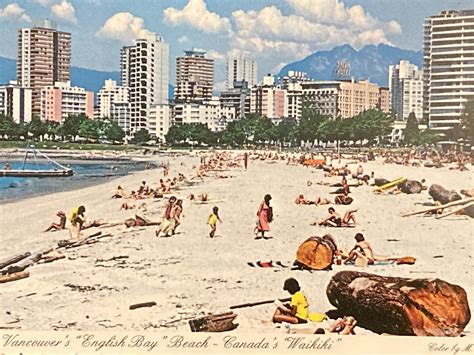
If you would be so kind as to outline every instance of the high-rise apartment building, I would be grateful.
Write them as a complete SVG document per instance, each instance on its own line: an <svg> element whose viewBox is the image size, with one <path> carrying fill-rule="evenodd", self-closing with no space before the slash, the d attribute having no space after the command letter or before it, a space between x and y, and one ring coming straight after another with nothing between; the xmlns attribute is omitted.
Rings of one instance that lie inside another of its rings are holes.
<svg viewBox="0 0 474 355"><path fill-rule="evenodd" d="M214 80L214 60L205 57L206 52L202 51L191 50L189 51L185 51L185 55L176 59L176 85L174 98L176 102L198 102L209 101L212 99L212 95Z"/></svg>
<svg viewBox="0 0 474 355"><path fill-rule="evenodd" d="M423 114L423 72L415 65L405 60L401 60L399 64L389 66L389 79L390 101L391 107L396 116L396 119L400 121L406 121L410 113L413 112L418 120L421 121Z"/></svg>
<svg viewBox="0 0 474 355"><path fill-rule="evenodd" d="M120 86L117 85L116 81L109 79L110 80L105 80L103 88L98 93L97 97L98 111L98 117L102 118L106 117L116 121L121 128L128 134L130 133L130 112L129 89L128 87Z"/></svg>
<svg viewBox="0 0 474 355"><path fill-rule="evenodd" d="M270 75L266 75L263 79L262 83L252 88L250 98L250 113L257 113L262 116L273 119L279 119L287 117L288 113L287 106L287 94L286 90L282 89L277 86L275 86L274 77Z"/></svg>
<svg viewBox="0 0 474 355"><path fill-rule="evenodd" d="M94 115L94 93L86 90L80 87L72 87L69 82L57 82L55 85L42 88L41 93L41 119L51 121L61 122L70 115L79 115L83 114L89 118L92 119Z"/></svg>
<svg viewBox="0 0 474 355"><path fill-rule="evenodd" d="M250 90L246 81L241 81L239 82L234 82L234 87L221 92L220 95L220 101L222 105L227 106L234 107L236 111L236 118L244 118L245 114L249 112L250 108L246 105L250 103Z"/></svg>
<svg viewBox="0 0 474 355"><path fill-rule="evenodd" d="M41 111L41 89L46 86L50 86L55 84L55 82L66 82L70 80L71 55L71 34L66 32L58 31L55 24L51 21L45 21L30 28L18 29L17 83L22 87L32 88L32 111L33 115L39 115Z"/></svg>
<svg viewBox="0 0 474 355"><path fill-rule="evenodd" d="M250 88L257 84L257 66L256 61L252 58L245 54L240 54L238 55L229 55L227 59L227 76L226 87L227 89L234 88L234 82L239 82L246 81Z"/></svg>
<svg viewBox="0 0 474 355"><path fill-rule="evenodd" d="M130 129L132 134L143 128L148 129L148 112L152 105L163 104L168 104L169 64L169 46L160 35L150 34L144 38L136 39L132 46L122 48L121 53L121 85L130 87Z"/></svg>
<svg viewBox="0 0 474 355"><path fill-rule="evenodd" d="M474 10L458 11L443 11L438 15L426 18L424 25L424 60L423 79L424 83L423 114L428 120L431 129L440 133L445 132L460 122L460 118L466 101L474 98Z"/></svg>

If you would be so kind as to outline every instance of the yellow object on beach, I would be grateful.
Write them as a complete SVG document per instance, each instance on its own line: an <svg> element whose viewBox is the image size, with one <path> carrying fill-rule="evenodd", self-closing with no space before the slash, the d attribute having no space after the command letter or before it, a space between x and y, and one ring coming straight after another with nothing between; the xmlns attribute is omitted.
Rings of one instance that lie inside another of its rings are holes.
<svg viewBox="0 0 474 355"><path fill-rule="evenodd" d="M216 225L217 223L218 218L216 214L212 213L209 218L208 220L208 224L211 225Z"/></svg>
<svg viewBox="0 0 474 355"><path fill-rule="evenodd" d="M400 178L399 178L390 182L376 188L375 191L382 191L389 188L393 187L399 184L403 183L407 181L407 178L403 177L402 177Z"/></svg>
<svg viewBox="0 0 474 355"><path fill-rule="evenodd" d="M308 317L309 320L315 322L321 322L325 320L326 319L326 315L322 313L310 313Z"/></svg>

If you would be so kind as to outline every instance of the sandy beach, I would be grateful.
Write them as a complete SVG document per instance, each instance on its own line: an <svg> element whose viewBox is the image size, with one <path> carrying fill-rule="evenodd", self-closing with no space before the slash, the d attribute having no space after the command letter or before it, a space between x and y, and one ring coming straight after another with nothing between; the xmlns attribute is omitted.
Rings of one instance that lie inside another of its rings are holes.
<svg viewBox="0 0 474 355"><path fill-rule="evenodd" d="M414 278L438 278L463 287L467 293L469 304L474 306L473 257L473 220L465 216L454 215L439 220L424 216L400 217L405 213L418 210L432 200L427 191L411 195L375 195L371 186L352 188L353 205L335 207L340 214L350 208L358 208L357 217L359 224L354 228L311 227L310 223L325 216L328 206L294 205L295 197L300 194L313 200L317 195L334 200L333 188L316 184L320 181L338 183L341 177L324 178L322 170L287 164L283 161L250 161L247 172L241 167L222 172L233 177L221 180L209 177L173 192L175 196L184 200L182 222L177 234L169 238L155 238L156 227L127 228L123 225L110 228L93 228L83 231L87 235L99 231L113 235L96 243L62 251L66 258L51 263L35 265L29 268L30 278L3 284L0 289L2 307L0 326L28 330L173 330L190 331L186 319L208 314L226 312L232 305L289 296L282 288L284 280L289 277L296 278L307 296L312 312L324 312L333 308L327 299L326 288L332 276L340 270L364 271L380 275ZM51 222L56 221L56 212L62 210L68 213L74 206L85 205L87 219L99 219L109 222L123 221L137 214L159 221L166 200L145 199L134 202L136 209L120 212L121 199L110 199L119 184L129 191L137 189L143 179L153 188L163 176L162 168L142 171L92 187L22 200L0 205L2 247L0 251L0 259L56 245L59 240L70 239L68 229L52 233L41 233ZM289 268L253 268L246 263L260 261L281 261L285 266L293 263L298 246L310 236L332 235L340 248L351 249L356 232L361 232L371 244L376 255L416 257L416 265L378 265L362 268L335 264L332 271L293 271ZM428 186L435 183L456 191L474 187L472 168L466 172L450 171L447 166L439 169L383 164L381 159L363 164L365 171L390 180L403 176L417 180L425 179ZM284 332L269 322L276 306L268 304L260 306L235 310L239 327L234 332ZM271 193L274 218L268 240L255 240L253 232L258 206L266 193ZM182 174L193 177L200 158L194 154L166 158L170 163L169 178ZM217 238L209 239L207 219L214 205L218 206L223 223L217 225ZM208 193L211 200L207 205L191 202L185 198L190 194ZM129 310L130 304L155 301L155 307ZM343 159L338 165L349 163L349 169L355 169L359 165ZM472 337L473 321L464 329ZM368 330L357 328L357 334L369 334ZM151 158L159 162L165 159L161 156Z"/></svg>

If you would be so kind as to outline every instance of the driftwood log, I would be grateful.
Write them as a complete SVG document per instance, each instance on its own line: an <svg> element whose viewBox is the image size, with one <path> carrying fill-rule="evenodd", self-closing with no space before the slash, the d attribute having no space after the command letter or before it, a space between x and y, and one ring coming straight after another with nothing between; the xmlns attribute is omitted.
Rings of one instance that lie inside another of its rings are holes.
<svg viewBox="0 0 474 355"><path fill-rule="evenodd" d="M295 264L308 269L315 270L323 270L328 269L332 266L337 247L333 238L329 234L322 237L311 237L306 240L298 247Z"/></svg>
<svg viewBox="0 0 474 355"><path fill-rule="evenodd" d="M29 256L1 271L1 274L5 275L6 274L10 274L22 271L39 261L43 255L48 253L52 251L52 248L46 248L33 253Z"/></svg>
<svg viewBox="0 0 474 355"><path fill-rule="evenodd" d="M406 182L399 185L398 187L400 188L403 193L410 194L414 194L419 193L421 192L423 187L421 183L415 180L407 180Z"/></svg>
<svg viewBox="0 0 474 355"><path fill-rule="evenodd" d="M226 313L212 315L196 319L190 320L189 323L192 332L218 332L229 331L237 328L238 324L234 324L233 321L238 315L232 312L228 312Z"/></svg>
<svg viewBox="0 0 474 355"><path fill-rule="evenodd" d="M435 201L439 201L443 204L445 204L459 200L463 199L462 198L457 192L453 190L449 191L442 187L442 186L435 184L434 184L430 186L429 190L429 194Z"/></svg>
<svg viewBox="0 0 474 355"><path fill-rule="evenodd" d="M10 265L18 262L22 260L31 255L31 254L32 253L28 252L26 253L9 258L4 260L0 262L0 269L2 269Z"/></svg>
<svg viewBox="0 0 474 355"><path fill-rule="evenodd" d="M359 325L377 333L386 333L398 335L437 336L459 336L470 320L471 316L466 293L462 287L454 285L439 279L412 279L393 277L387 277L364 273L349 271L342 271L333 276L326 291L329 300L342 314L354 316L357 320Z"/></svg>
<svg viewBox="0 0 474 355"><path fill-rule="evenodd" d="M22 272L18 272L6 275L1 275L0 278L0 283L5 283L22 279L29 277L29 272L25 271L20 271Z"/></svg>

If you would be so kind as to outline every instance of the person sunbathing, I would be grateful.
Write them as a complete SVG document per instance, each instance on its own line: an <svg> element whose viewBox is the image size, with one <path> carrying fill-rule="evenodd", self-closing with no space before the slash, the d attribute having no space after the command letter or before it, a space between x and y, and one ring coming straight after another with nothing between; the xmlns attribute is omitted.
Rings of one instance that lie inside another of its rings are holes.
<svg viewBox="0 0 474 355"><path fill-rule="evenodd" d="M115 193L112 197L114 199L122 198L126 196L124 189L119 185L117 188L116 192Z"/></svg>
<svg viewBox="0 0 474 355"><path fill-rule="evenodd" d="M350 210L346 211L342 219L332 206L328 209L329 215L324 218L319 222L312 223L312 225L324 226L335 227L349 227L353 226L357 223L355 217L355 212L358 210Z"/></svg>
<svg viewBox="0 0 474 355"><path fill-rule="evenodd" d="M131 227L148 226L154 226L159 225L162 223L160 222L156 222L137 215L135 215L135 218L130 218L125 221L125 224L127 228Z"/></svg>
<svg viewBox="0 0 474 355"><path fill-rule="evenodd" d="M65 229L66 222L67 218L65 213L62 211L58 211L56 215L60 218L60 219L59 223L51 223L49 227L42 232L54 231L52 232Z"/></svg>
<svg viewBox="0 0 474 355"><path fill-rule="evenodd" d="M355 335L354 329L357 324L357 320L351 316L346 316L343 318L338 318L330 327L327 331L322 328L317 328L314 332L314 334L336 333L340 335Z"/></svg>
<svg viewBox="0 0 474 355"><path fill-rule="evenodd" d="M316 203L313 201L307 200L303 197L305 196L301 194L295 200L295 204L302 205L312 205Z"/></svg>
<svg viewBox="0 0 474 355"><path fill-rule="evenodd" d="M316 197L315 202L315 204L319 206L320 205L326 205L331 203L328 199L321 197Z"/></svg>
<svg viewBox="0 0 474 355"><path fill-rule="evenodd" d="M120 212L122 209L125 210L134 209L136 205L130 204L127 202L123 202L120 208Z"/></svg>
<svg viewBox="0 0 474 355"><path fill-rule="evenodd" d="M342 194L335 197L335 204L350 205L353 201L353 199L349 196L344 195L346 194Z"/></svg>
<svg viewBox="0 0 474 355"><path fill-rule="evenodd" d="M343 263L348 264L354 262L359 258L361 259L369 265L373 265L375 260L371 246L366 242L364 237L361 233L357 233L355 236L356 243L349 253L348 258Z"/></svg>

